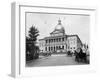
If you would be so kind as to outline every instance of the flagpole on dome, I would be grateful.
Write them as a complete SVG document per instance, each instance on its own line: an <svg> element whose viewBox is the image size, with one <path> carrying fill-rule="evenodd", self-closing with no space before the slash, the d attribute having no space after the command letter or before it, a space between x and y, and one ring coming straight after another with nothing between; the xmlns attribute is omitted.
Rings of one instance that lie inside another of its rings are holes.
<svg viewBox="0 0 100 80"><path fill-rule="evenodd" d="M60 26L61 22L60 18L59 17L58 23Z"/></svg>

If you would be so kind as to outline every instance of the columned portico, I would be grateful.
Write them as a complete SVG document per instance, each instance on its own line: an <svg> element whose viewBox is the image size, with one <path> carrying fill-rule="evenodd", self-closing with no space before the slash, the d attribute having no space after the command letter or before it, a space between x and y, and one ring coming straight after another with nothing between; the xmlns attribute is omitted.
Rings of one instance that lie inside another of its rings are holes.
<svg viewBox="0 0 100 80"><path fill-rule="evenodd" d="M81 41L77 35L67 35L65 34L65 30L61 22L61 20L58 20L58 23L55 27L54 31L50 33L50 36L43 38L45 39L40 40L40 43L44 45L45 46L41 46L40 49L40 50L43 49L43 52L66 52L70 50L70 51L74 51L79 47L81 47L81 43L82 45ZM78 47L77 45L78 43ZM43 42L45 43L42 43ZM45 48L42 48L43 47Z"/></svg>

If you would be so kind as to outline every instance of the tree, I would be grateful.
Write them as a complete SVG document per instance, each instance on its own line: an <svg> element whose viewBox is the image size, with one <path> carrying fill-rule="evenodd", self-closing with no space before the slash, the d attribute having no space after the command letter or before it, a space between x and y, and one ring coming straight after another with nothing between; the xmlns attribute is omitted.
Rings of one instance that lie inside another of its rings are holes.
<svg viewBox="0 0 100 80"><path fill-rule="evenodd" d="M29 39L26 35L26 53L30 52L30 46L28 42L29 42Z"/></svg>
<svg viewBox="0 0 100 80"><path fill-rule="evenodd" d="M37 37L39 36L39 32L37 28L34 27L36 26L33 26L30 28L28 33L29 33L27 38L26 36L26 60L29 60L38 58L39 54L38 56L37 50L39 50L38 46L36 46Z"/></svg>
<svg viewBox="0 0 100 80"><path fill-rule="evenodd" d="M37 28L34 27L36 26L32 26L29 31L29 38L33 41L35 42L36 41L38 36L39 36L39 32Z"/></svg>

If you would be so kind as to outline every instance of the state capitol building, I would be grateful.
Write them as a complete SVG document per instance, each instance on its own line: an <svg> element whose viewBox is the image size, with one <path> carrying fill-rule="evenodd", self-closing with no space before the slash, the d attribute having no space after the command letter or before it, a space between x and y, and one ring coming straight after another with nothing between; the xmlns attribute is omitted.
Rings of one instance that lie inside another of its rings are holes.
<svg viewBox="0 0 100 80"><path fill-rule="evenodd" d="M65 52L69 51L73 52L79 48L83 47L82 46L82 43L78 35L67 35L65 32L65 30L62 24L60 19L59 18L58 23L55 27L55 28L50 34L50 36L46 37L42 38L44 39L39 39L39 46L40 52L45 52L43 53L48 52L57 52L57 53L61 52Z"/></svg>

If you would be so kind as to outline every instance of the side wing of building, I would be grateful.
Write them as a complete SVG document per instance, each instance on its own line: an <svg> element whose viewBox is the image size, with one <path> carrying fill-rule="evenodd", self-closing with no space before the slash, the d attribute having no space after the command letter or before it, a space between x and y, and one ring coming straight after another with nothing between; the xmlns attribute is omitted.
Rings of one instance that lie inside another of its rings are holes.
<svg viewBox="0 0 100 80"><path fill-rule="evenodd" d="M79 48L82 48L82 43L78 35L68 35L67 42L67 51L69 51L73 52Z"/></svg>

